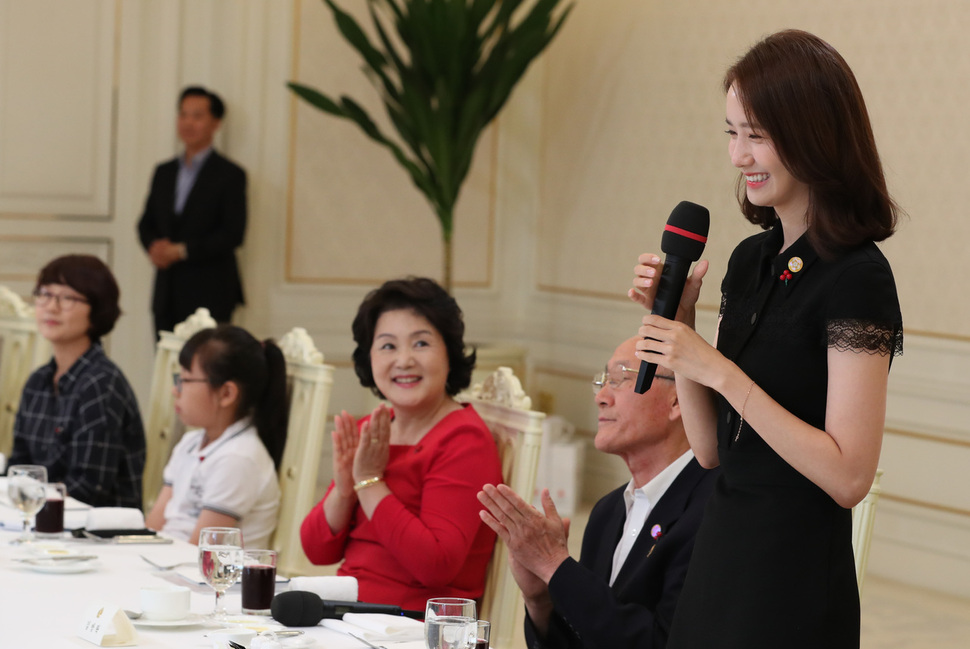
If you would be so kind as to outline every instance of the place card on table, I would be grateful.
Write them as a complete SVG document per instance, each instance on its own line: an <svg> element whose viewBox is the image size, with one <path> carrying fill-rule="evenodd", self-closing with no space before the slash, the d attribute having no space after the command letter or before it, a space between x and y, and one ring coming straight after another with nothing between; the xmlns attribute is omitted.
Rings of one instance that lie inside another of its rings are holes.
<svg viewBox="0 0 970 649"><path fill-rule="evenodd" d="M108 647L131 646L137 644L137 633L124 611L116 606L103 604L97 604L88 608L78 631L78 636L96 645Z"/></svg>

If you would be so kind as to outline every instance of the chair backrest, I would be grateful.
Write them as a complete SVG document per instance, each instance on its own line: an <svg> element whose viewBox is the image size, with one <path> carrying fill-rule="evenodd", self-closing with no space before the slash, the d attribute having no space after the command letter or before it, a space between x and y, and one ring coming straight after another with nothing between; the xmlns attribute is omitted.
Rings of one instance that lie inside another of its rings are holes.
<svg viewBox="0 0 970 649"><path fill-rule="evenodd" d="M500 367L482 383L474 386L470 393L461 394L458 399L472 404L492 432L498 446L503 468L503 479L513 490L527 501L531 501L537 471L544 413L531 410L531 400L525 394L518 379L509 367ZM503 649L514 646L519 633L515 626L516 615L523 605L522 595L509 570L507 547L498 539L490 562L479 617L492 622L491 648Z"/></svg>
<svg viewBox="0 0 970 649"><path fill-rule="evenodd" d="M325 437L327 411L333 383L334 367L323 363L323 354L317 350L305 329L295 328L280 339L280 346L286 359L290 402L287 441L279 471L281 501L277 527L270 546L278 552L277 572L289 576L316 573L303 551L299 531L303 519L316 502L317 479L324 445L330 442Z"/></svg>
<svg viewBox="0 0 970 649"><path fill-rule="evenodd" d="M217 323L206 308L198 308L194 314L174 327L174 331L161 331L156 347L149 404L148 416L145 422L146 448L146 461L143 477L143 504L146 512L150 511L163 483L163 471L174 447L185 429L175 415L172 377L179 369L178 356L186 341L199 330L216 327Z"/></svg>
<svg viewBox="0 0 970 649"><path fill-rule="evenodd" d="M5 286L0 286L0 453L9 456L13 445L13 427L23 387L32 371L50 358L50 345L38 332L33 307L29 305L14 292Z"/></svg>
<svg viewBox="0 0 970 649"><path fill-rule="evenodd" d="M880 480L883 473L883 469L877 469L873 483L866 497L852 509L852 541L859 591L862 592L864 578L867 567L876 507L881 493Z"/></svg>

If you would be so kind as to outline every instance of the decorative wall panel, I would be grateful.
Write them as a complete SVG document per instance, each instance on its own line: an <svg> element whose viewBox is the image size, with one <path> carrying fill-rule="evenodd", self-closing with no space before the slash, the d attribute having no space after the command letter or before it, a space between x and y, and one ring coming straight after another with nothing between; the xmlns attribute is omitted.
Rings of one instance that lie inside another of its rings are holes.
<svg viewBox="0 0 970 649"><path fill-rule="evenodd" d="M114 55L115 37L115 2L108 0L31 0L30 2L0 2L0 215L21 217L44 216L87 219L108 219L110 215Z"/></svg>

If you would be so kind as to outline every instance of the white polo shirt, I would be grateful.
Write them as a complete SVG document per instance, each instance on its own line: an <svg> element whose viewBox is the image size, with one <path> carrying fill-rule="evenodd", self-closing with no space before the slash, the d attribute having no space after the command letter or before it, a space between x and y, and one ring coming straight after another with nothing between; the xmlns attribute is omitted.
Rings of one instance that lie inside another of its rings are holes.
<svg viewBox="0 0 970 649"><path fill-rule="evenodd" d="M173 494L165 509L165 525L162 531L173 537L188 541L202 510L206 509L231 516L239 521L245 547L266 548L277 522L280 494L277 475L271 458L248 417L232 424L217 440L200 450L204 432L200 429L187 432L176 446L163 474L164 484L172 487Z"/></svg>

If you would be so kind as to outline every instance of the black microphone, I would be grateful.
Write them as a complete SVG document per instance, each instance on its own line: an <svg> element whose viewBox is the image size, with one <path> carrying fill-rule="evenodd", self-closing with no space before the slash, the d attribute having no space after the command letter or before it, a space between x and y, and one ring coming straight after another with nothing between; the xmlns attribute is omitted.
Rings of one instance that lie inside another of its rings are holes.
<svg viewBox="0 0 970 649"><path fill-rule="evenodd" d="M315 593L308 591L288 591L276 595L271 602L272 617L285 626L315 626L323 619L340 619L346 613L383 613L404 616L415 619L423 619L425 612L404 610L400 606L351 601L323 600Z"/></svg>
<svg viewBox="0 0 970 649"><path fill-rule="evenodd" d="M710 214L706 208L688 201L682 201L672 211L665 226L661 242L661 250L666 254L653 305L652 313L668 319L675 318L689 272L691 264L699 259L703 252L706 243L710 225ZM641 394L650 389L658 365L654 363L641 362L635 387L636 393Z"/></svg>

